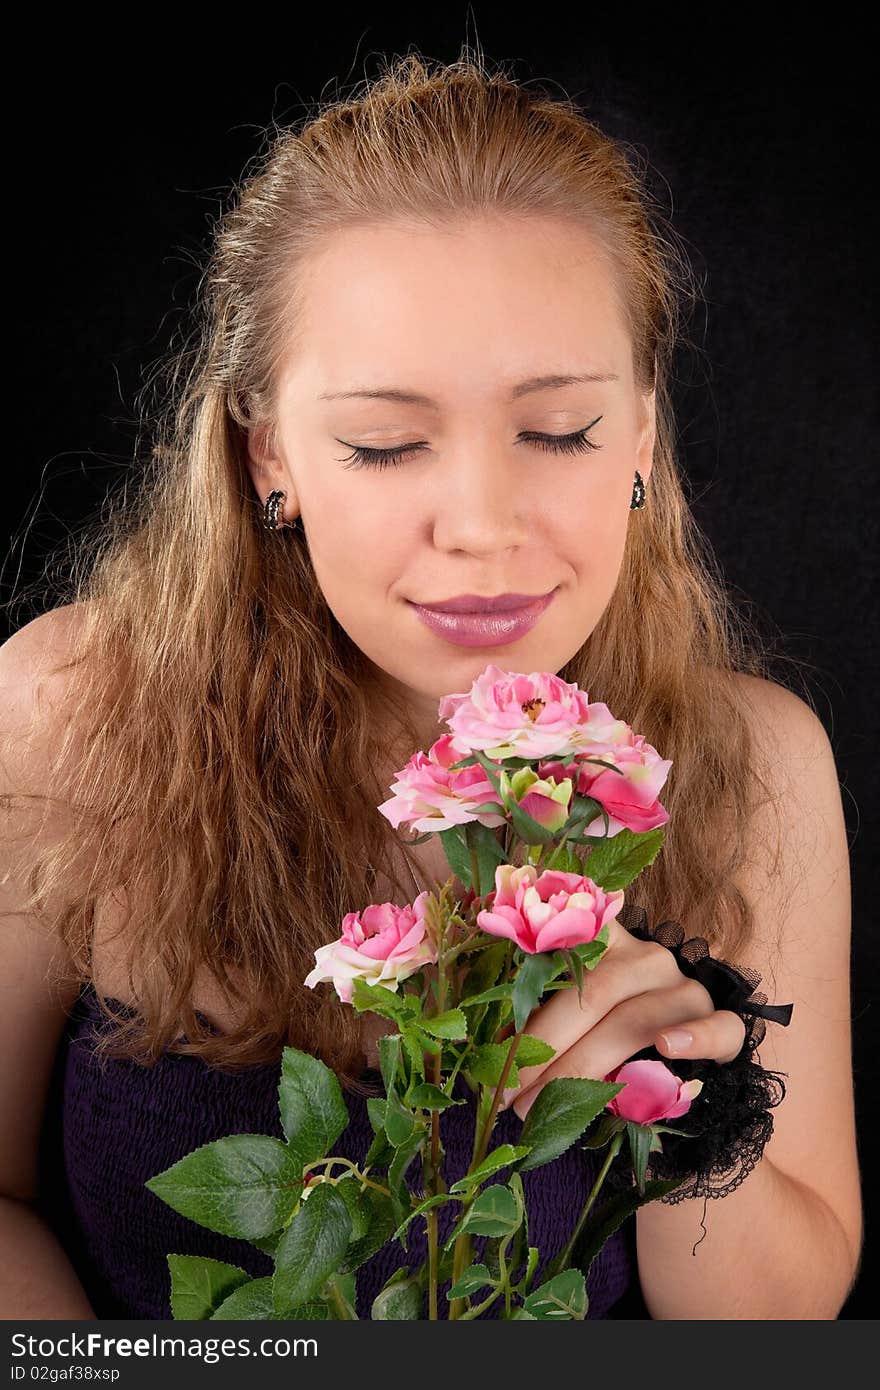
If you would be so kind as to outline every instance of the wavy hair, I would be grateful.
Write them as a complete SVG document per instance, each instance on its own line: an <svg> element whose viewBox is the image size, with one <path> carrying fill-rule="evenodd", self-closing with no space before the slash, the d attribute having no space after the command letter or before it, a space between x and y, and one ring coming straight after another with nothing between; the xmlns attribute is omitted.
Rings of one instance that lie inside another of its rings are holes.
<svg viewBox="0 0 880 1390"><path fill-rule="evenodd" d="M672 917L734 959L751 938L752 910L735 883L753 810L770 797L743 712L737 672L769 678L768 650L734 604L689 509L676 462L670 380L686 307L697 297L687 256L648 187L644 156L602 130L572 101L522 83L465 51L447 66L409 52L345 99L332 100L272 136L216 227L187 344L163 356L154 408L141 411L148 444L137 489L126 489L79 538L61 597L78 608L71 660L63 665L71 714L53 758L51 792L68 810L67 830L29 867L30 907L38 916L49 905L78 981L89 982L96 901L124 887L133 1015L99 994L110 1028L102 1031L97 1053L152 1064L185 1028L175 1047L227 1071L278 1060L285 1043L311 1051L335 1069L346 1089L363 1090L359 1019L328 987L304 988L318 946L338 936L343 915L370 902L380 869L408 901L391 859L397 835L375 808L389 793L376 779L375 701L368 662L328 610L300 530L265 531L246 463L248 430L271 427L279 362L297 338L297 267L328 231L400 217L433 225L480 214L555 215L589 228L606 251L631 337L636 388L656 391L656 444L647 507L631 515L619 582L595 630L559 674L623 717L674 763L662 798L670 816L663 851L626 894L653 919ZM192 1009L193 977L205 965L245 1013L233 1033L216 1036ZM418 746L405 709L388 705L402 761Z"/></svg>

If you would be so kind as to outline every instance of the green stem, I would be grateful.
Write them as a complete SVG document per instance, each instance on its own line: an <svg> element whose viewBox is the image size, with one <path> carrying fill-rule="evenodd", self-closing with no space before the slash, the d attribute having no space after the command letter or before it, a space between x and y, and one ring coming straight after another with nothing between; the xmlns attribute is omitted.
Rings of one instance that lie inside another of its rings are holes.
<svg viewBox="0 0 880 1390"><path fill-rule="evenodd" d="M564 1248L555 1258L542 1276L542 1282L545 1282L567 1267L570 1256L580 1235L613 1160L622 1145L623 1131L615 1135L610 1144L607 1156L592 1188L571 1237Z"/></svg>
<svg viewBox="0 0 880 1390"><path fill-rule="evenodd" d="M523 1034L521 1030L514 1035L514 1040L508 1050L485 1122L477 1137L468 1173L473 1172L479 1165L485 1156L503 1091ZM463 1232L457 1237L453 1249L453 1284L470 1262L472 1249L471 1232ZM456 1320L465 1316L462 1309L466 1302L466 1298L457 1298L450 1301L449 1320ZM462 1205L461 1216L465 1216L477 1194L476 1189L469 1199Z"/></svg>
<svg viewBox="0 0 880 1390"><path fill-rule="evenodd" d="M339 1312L339 1316L340 1320L357 1320L357 1316L356 1312L350 1305L337 1281L334 1281L330 1290L332 1298Z"/></svg>
<svg viewBox="0 0 880 1390"><path fill-rule="evenodd" d="M505 1250L513 1237L507 1237L499 1248L500 1282L480 1304L470 1306L465 1312L461 1314L459 1320L473 1320L494 1303L501 1293L505 1293L507 1308L509 1312L510 1301L509 1274L505 1258Z"/></svg>

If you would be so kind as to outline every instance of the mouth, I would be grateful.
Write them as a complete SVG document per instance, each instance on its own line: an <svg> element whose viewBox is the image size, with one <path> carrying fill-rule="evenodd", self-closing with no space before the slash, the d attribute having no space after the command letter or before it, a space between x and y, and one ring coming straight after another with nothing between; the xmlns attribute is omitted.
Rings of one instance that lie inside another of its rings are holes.
<svg viewBox="0 0 880 1390"><path fill-rule="evenodd" d="M550 596L548 591L539 595L509 592L490 597L468 594L459 595L446 600L430 601L417 605L436 612L459 613L485 613L518 611Z"/></svg>
<svg viewBox="0 0 880 1390"><path fill-rule="evenodd" d="M461 596L455 599L443 601L445 606L424 605L408 600L420 620L436 634L457 645L473 647L493 647L508 644L521 638L532 629L552 602L558 589L553 589L547 594L535 596L521 595L501 595L495 600L477 600L483 604L517 599L517 605L486 610L450 608L450 604L457 605L465 600L470 604L476 596Z"/></svg>

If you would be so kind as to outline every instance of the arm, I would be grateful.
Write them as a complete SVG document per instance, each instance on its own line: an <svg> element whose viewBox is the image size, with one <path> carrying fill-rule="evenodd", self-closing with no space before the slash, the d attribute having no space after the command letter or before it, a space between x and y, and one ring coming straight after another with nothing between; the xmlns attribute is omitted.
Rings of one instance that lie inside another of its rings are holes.
<svg viewBox="0 0 880 1390"><path fill-rule="evenodd" d="M734 1193L706 1204L705 1240L701 1223L704 1201L690 1198L677 1205L650 1203L636 1213L638 1263L643 1295L652 1317L666 1319L836 1319L855 1278L862 1244L862 1219L854 1115L850 1005L851 894L847 840L833 751L822 724L803 701L778 685L747 679L753 730L763 749L775 750L775 776L783 827L781 873L761 872L764 844L774 844L775 823L764 807L755 821L747 874L739 884L755 911L755 935L739 963L758 969L770 998L795 1002L791 1025L785 1030L770 1024L758 1058L763 1066L784 1073L786 1095L774 1115L774 1132L757 1167ZM700 1034L710 1019L688 1023L695 1042L679 1056L703 1057ZM657 1050L671 1056L658 1036Z"/></svg>
<svg viewBox="0 0 880 1390"><path fill-rule="evenodd" d="M45 1222L28 1203L0 1196L0 1248L5 1254L0 1266L0 1316L7 1319L95 1320L96 1316L65 1252Z"/></svg>
<svg viewBox="0 0 880 1390"><path fill-rule="evenodd" d="M37 1194L39 1139L50 1076L58 1043L77 989L69 983L62 988L52 981L58 967L68 965L57 934L22 911L26 885L17 845L46 846L64 825L55 806L45 815L41 804L14 801L12 793L44 794L48 786L49 749L61 733L57 713L62 687L54 677L40 678L46 659L60 661L75 609L70 607L50 612L23 627L0 648L0 1252L0 1318L92 1319L96 1316L61 1245L33 1205ZM46 916L51 923L61 905L49 902Z"/></svg>

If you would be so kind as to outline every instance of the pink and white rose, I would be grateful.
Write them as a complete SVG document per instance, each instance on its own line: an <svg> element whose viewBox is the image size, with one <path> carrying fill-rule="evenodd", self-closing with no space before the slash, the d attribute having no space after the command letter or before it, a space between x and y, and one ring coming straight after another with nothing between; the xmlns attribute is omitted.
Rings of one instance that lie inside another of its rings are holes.
<svg viewBox="0 0 880 1390"><path fill-rule="evenodd" d="M391 785L393 796L379 805L378 809L396 829L403 822L416 832L438 832L476 820L491 829L505 824L505 815L497 795L484 770L478 763L459 769L451 769L451 765L468 755L456 747L452 734L447 734L437 739L426 754L420 750L413 755ZM478 812L478 808L490 803L498 806L498 812L488 811Z"/></svg>
<svg viewBox="0 0 880 1390"><path fill-rule="evenodd" d="M446 694L439 703L439 715L451 728L461 757L476 751L484 751L491 760L515 757L535 759L552 755L567 756L579 746L579 730L589 719L588 696L574 684L565 682L550 672L508 673L491 662L472 684L470 693Z"/></svg>
<svg viewBox="0 0 880 1390"><path fill-rule="evenodd" d="M360 978L370 985L381 985L394 992L400 982L428 964L437 964L438 945L425 914L425 906L430 894L426 889L411 905L400 907L390 902L372 904L362 911L349 913L343 918L341 938L315 950L316 965L303 982L310 988L323 981L332 981L339 999L351 1004L354 978Z"/></svg>
<svg viewBox="0 0 880 1390"><path fill-rule="evenodd" d="M548 952L590 942L623 907L624 891L606 892L592 880L580 874L549 869L538 875L534 865L514 866L498 865L495 875L496 889L486 897L487 907L477 914L477 925L487 933L512 939L526 953Z"/></svg>

